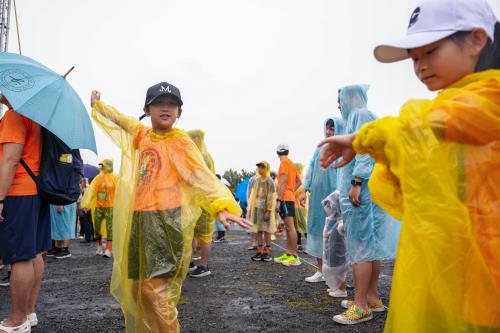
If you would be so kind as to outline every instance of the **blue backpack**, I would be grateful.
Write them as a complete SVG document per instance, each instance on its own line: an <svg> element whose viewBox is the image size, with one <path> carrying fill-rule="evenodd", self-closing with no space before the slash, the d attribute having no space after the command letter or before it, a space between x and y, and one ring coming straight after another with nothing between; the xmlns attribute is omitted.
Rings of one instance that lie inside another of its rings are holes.
<svg viewBox="0 0 500 333"><path fill-rule="evenodd" d="M22 158L20 163L31 177L36 184L39 196L48 203L54 205L67 205L76 202L80 195L80 182L83 177L83 162L78 149L71 149L61 140L51 132L41 126L42 140L42 151L39 176L37 177Z"/></svg>

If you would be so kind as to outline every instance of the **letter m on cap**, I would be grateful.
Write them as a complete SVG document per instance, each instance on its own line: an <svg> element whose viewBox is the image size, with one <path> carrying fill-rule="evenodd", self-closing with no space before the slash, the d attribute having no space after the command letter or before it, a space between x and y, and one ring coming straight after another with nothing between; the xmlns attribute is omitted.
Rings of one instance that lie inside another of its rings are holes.
<svg viewBox="0 0 500 333"><path fill-rule="evenodd" d="M164 93L172 93L170 87L171 86L161 86L159 90L159 92Z"/></svg>

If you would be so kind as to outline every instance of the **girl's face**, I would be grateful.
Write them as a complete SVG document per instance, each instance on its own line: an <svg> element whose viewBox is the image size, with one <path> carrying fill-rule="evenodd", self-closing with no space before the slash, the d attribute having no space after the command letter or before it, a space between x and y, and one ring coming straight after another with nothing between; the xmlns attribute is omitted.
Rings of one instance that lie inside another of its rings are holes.
<svg viewBox="0 0 500 333"><path fill-rule="evenodd" d="M429 90L434 91L445 89L465 76L474 72L478 60L482 50L485 46L488 39L486 33L481 29L475 29L462 40L454 40L449 37L429 45L409 50L409 55L413 59L415 72L418 78L426 85Z"/></svg>
<svg viewBox="0 0 500 333"><path fill-rule="evenodd" d="M145 112L149 117L150 115L153 128L163 131L168 131L171 129L178 117L180 118L181 110L174 99L168 96L160 96L150 105L145 109Z"/></svg>

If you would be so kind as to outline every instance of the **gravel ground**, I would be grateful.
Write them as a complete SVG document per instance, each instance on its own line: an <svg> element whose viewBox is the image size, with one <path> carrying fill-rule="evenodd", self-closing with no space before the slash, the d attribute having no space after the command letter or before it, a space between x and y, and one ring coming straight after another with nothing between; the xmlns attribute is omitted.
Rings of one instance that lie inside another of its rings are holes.
<svg viewBox="0 0 500 333"><path fill-rule="evenodd" d="M253 262L249 259L252 253L246 250L248 238L244 232L233 231L228 234L228 242L214 244L213 254L210 262L211 276L199 279L187 278L179 306L179 317L183 333L194 332L382 332L386 313L376 313L372 321L353 326L336 325L332 320L333 315L341 312L340 301L327 296L325 283L307 284L302 280L314 272L314 268L306 263L298 267L289 268L273 263ZM119 306L109 293L109 282L112 264L110 260L94 256L94 243L90 246L74 241L71 247L73 258L61 260L46 258L46 272L38 305L39 326L32 331L38 333L95 332L124 332L123 318ZM383 265L381 280L381 297L387 303L393 265L389 262ZM0 288L0 318L4 318L9 310L8 288ZM278 256L283 251L274 245L273 253ZM315 263L311 257L304 255L303 261ZM277 245L283 246L284 240L278 240Z"/></svg>

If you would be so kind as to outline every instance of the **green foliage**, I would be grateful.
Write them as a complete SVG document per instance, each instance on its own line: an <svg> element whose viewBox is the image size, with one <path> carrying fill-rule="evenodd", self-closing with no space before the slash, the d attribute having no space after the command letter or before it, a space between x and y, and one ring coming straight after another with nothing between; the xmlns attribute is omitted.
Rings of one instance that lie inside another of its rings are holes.
<svg viewBox="0 0 500 333"><path fill-rule="evenodd" d="M249 177L255 176L255 172L242 169L239 171L231 169L228 169L230 170L226 170L223 174L222 177L228 181L230 185L228 186L233 193L234 193L238 184L245 179Z"/></svg>

